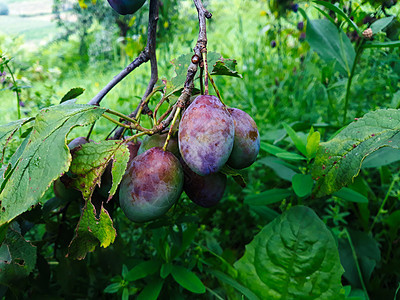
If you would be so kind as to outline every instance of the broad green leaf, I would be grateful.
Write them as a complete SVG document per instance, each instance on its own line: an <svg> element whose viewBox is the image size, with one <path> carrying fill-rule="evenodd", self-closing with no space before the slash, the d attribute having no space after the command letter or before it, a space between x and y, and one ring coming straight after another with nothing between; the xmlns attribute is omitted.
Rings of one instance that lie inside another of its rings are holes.
<svg viewBox="0 0 400 300"><path fill-rule="evenodd" d="M26 119L22 119L15 121L11 122L7 124L0 126L0 147L1 151L0 166L3 162L6 147L9 142L16 131L22 126L27 123L35 119L33 118L24 118Z"/></svg>
<svg viewBox="0 0 400 300"><path fill-rule="evenodd" d="M36 247L24 239L22 235L10 226L6 234L6 238L0 246L0 284L6 284L10 281L20 280L29 275L34 269L36 262Z"/></svg>
<svg viewBox="0 0 400 300"><path fill-rule="evenodd" d="M355 51L349 39L343 31L342 29L338 28L328 20L324 19L312 20L307 17L306 38L312 49L317 52L322 59L328 62L335 61L337 63L339 70L345 74L349 75L351 71L355 57Z"/></svg>
<svg viewBox="0 0 400 300"><path fill-rule="evenodd" d="M314 158L317 152L319 146L320 140L320 134L317 130L307 137L306 151L307 153L307 158L311 159Z"/></svg>
<svg viewBox="0 0 400 300"><path fill-rule="evenodd" d="M238 281L249 289L261 299L341 299L345 298L340 293L342 287L341 280L343 269L340 264L338 252L333 236L325 225L311 209L303 206L295 206L290 209L263 228L261 232L255 236L254 240L246 246L245 255L233 265L238 272Z"/></svg>
<svg viewBox="0 0 400 300"><path fill-rule="evenodd" d="M339 251L341 263L345 271L343 275L351 284L352 286L361 288L361 284L355 260L357 259L362 274L365 281L368 282L374 269L377 264L381 260L381 256L378 242L366 233L358 231L349 231L349 232L356 256L355 258L347 237L347 236L339 239Z"/></svg>
<svg viewBox="0 0 400 300"><path fill-rule="evenodd" d="M234 279L228 275L220 271L216 270L210 270L209 272L222 282L231 286L237 290L239 292L250 300L261 300L265 298L259 298L258 296L245 286L242 285Z"/></svg>
<svg viewBox="0 0 400 300"><path fill-rule="evenodd" d="M349 17L343 10L329 2L316 0L315 3L323 6L333 11L343 18L344 20L358 32L359 36L363 35L362 34L362 33L354 21L352 21Z"/></svg>
<svg viewBox="0 0 400 300"><path fill-rule="evenodd" d="M128 281L133 281L144 278L155 273L160 270L160 265L161 267L160 261L156 260L148 260L150 261L145 261L137 265L129 271L125 278Z"/></svg>
<svg viewBox="0 0 400 300"><path fill-rule="evenodd" d="M139 295L138 294L137 300L157 300L162 288L164 281L159 279L158 280L154 280L149 283L142 291Z"/></svg>
<svg viewBox="0 0 400 300"><path fill-rule="evenodd" d="M293 170L295 167L286 162L283 161L278 158L272 157L265 157L263 158L258 160L258 162L269 167L274 170L275 173L281 178L288 181L291 181L293 176L297 173Z"/></svg>
<svg viewBox="0 0 400 300"><path fill-rule="evenodd" d="M85 199L89 199L92 194L96 184L100 184L100 178L108 164L112 161L112 186L109 193L109 200L114 195L126 169L129 156L129 152L124 142L108 140L110 141L103 141L100 143L89 143L81 145L81 149L73 153L73 159L69 170L75 175L71 186L72 186L81 191Z"/></svg>
<svg viewBox="0 0 400 300"><path fill-rule="evenodd" d="M292 194L292 192L286 189L272 189L259 193L260 194L255 194L249 195L244 198L244 203L249 205L256 206L260 206L272 204L281 201L286 198Z"/></svg>
<svg viewBox="0 0 400 300"><path fill-rule="evenodd" d="M321 143L314 164L312 171L312 176L317 182L316 196L319 197L331 194L350 184L358 174L364 159L377 150L383 147L391 147L397 149L400 147L400 110L388 109L385 109L367 113L364 117L354 121L328 142Z"/></svg>
<svg viewBox="0 0 400 300"><path fill-rule="evenodd" d="M391 17L387 17L376 20L374 23L372 23L370 27L373 33L374 34L378 33L384 29L393 21L394 17L395 16L389 16Z"/></svg>
<svg viewBox="0 0 400 300"><path fill-rule="evenodd" d="M390 41L388 42L367 42L363 44L363 48L393 48L400 47L400 41Z"/></svg>
<svg viewBox="0 0 400 300"><path fill-rule="evenodd" d="M191 62L191 59L193 55L192 53L188 53L180 56L170 62L174 65L176 76L172 78L173 79L167 81L166 86L166 90L165 95L168 96L172 94L182 88L185 82L187 73L187 70Z"/></svg>
<svg viewBox="0 0 400 300"><path fill-rule="evenodd" d="M127 287L124 287L122 294L121 300L129 300L129 291Z"/></svg>
<svg viewBox="0 0 400 300"><path fill-rule="evenodd" d="M67 256L73 259L84 259L87 253L88 252L92 252L98 244L105 248L115 241L116 234L116 230L114 229L112 220L106 210L102 206L98 219L95 215L96 213L93 204L89 201L87 201L77 226L75 235L69 246L68 254Z"/></svg>
<svg viewBox="0 0 400 300"><path fill-rule="evenodd" d="M0 225L8 222L34 205L36 205L52 182L57 179L60 175L68 170L71 160L71 156L68 148L66 144L66 137L72 128L90 124L97 120L105 110L95 106L71 104L62 104L41 110L36 117L33 129L29 136L29 140L23 142L23 148L15 153L12 158L17 157L13 166L13 172L3 183L4 188L1 192L0 197L1 204Z"/></svg>
<svg viewBox="0 0 400 300"><path fill-rule="evenodd" d="M200 294L205 293L205 287L201 281L194 273L187 269L181 266L173 265L172 269L171 274L175 281L184 288L188 290L193 293L197 293Z"/></svg>
<svg viewBox="0 0 400 300"><path fill-rule="evenodd" d="M293 176L292 181L292 186L294 191L298 197L303 197L307 196L311 194L314 182L311 176L312 175L306 174L308 175L302 174L297 174Z"/></svg>
<svg viewBox="0 0 400 300"><path fill-rule="evenodd" d="M333 195L337 197L341 198L347 201L359 203L368 203L368 198L354 190L349 188L348 188L345 187L340 190L334 193Z"/></svg>
<svg viewBox="0 0 400 300"><path fill-rule="evenodd" d="M297 134L288 124L284 123L283 122L283 126L290 138L293 142L296 147L303 155L307 155L306 146L302 139L297 135ZM278 157L278 154L277 155Z"/></svg>
<svg viewBox="0 0 400 300"><path fill-rule="evenodd" d="M82 94L85 90L84 88L76 87L78 88L73 88L68 91L62 98L60 102L61 103L62 103L69 100L76 98Z"/></svg>

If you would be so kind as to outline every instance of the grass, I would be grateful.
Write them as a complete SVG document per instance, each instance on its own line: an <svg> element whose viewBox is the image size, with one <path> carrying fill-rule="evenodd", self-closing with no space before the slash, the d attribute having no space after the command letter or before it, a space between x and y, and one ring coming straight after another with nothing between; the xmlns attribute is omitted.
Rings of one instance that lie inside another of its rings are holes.
<svg viewBox="0 0 400 300"><path fill-rule="evenodd" d="M49 18L44 18L43 16L29 17L24 17L9 15L11 16L0 16L0 32L4 34L15 35L23 35L26 41L33 41L31 40L39 41L50 35L50 34L55 32L56 28L55 24L51 22Z"/></svg>

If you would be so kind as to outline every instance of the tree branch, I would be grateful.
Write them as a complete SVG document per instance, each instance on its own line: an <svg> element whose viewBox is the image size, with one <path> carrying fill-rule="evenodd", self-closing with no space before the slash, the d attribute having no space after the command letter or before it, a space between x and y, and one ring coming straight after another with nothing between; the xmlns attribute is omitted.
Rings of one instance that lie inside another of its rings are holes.
<svg viewBox="0 0 400 300"><path fill-rule="evenodd" d="M155 53L156 43L156 33L158 17L158 0L151 0L150 3L149 15L148 36L147 46L129 65L109 82L95 97L88 102L89 105L99 105L101 101L108 92L131 72L142 64L150 60L151 64L151 78L148 86L142 100L143 101L152 90L154 86L158 79L157 62Z"/></svg>

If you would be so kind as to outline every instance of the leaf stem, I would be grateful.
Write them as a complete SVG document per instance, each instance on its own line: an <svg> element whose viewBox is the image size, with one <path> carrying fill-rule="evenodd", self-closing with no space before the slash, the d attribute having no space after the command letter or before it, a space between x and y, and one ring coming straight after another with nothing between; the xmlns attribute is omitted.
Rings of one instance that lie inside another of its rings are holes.
<svg viewBox="0 0 400 300"><path fill-rule="evenodd" d="M386 202L393 188L395 183L398 181L398 177L396 176L395 176L392 181L386 194L384 199L381 204L381 205L377 214L374 218L373 222L371 226L370 231L371 232L374 227L375 223L376 224L378 217L381 213Z"/></svg>
<svg viewBox="0 0 400 300"><path fill-rule="evenodd" d="M182 108L178 106L175 112L172 122L170 123L170 127L165 143L163 147L163 149L165 152L168 145L170 139L172 135L173 128L180 113L181 109Z"/></svg>
<svg viewBox="0 0 400 300"><path fill-rule="evenodd" d="M221 95L213 79L210 74L211 73L208 73L208 77L218 97L221 102L225 107L226 105L223 100Z"/></svg>
<svg viewBox="0 0 400 300"><path fill-rule="evenodd" d="M202 54L203 61L204 65L204 90L205 88L204 93L206 95L210 94L209 93L208 80L209 74L208 69L207 56L207 52L206 48L204 48Z"/></svg>
<svg viewBox="0 0 400 300"><path fill-rule="evenodd" d="M105 114L102 114L103 117L117 125L121 127L123 127L129 129L132 127L128 125L127 125L116 120L110 117Z"/></svg>
<svg viewBox="0 0 400 300"><path fill-rule="evenodd" d="M345 101L343 118L342 125L344 126L346 123L347 113L349 101L350 94L350 90L355 71L356 66L359 59L364 49L363 45L365 41L363 38L357 48L356 54L348 80L346 90Z"/></svg>
<svg viewBox="0 0 400 300"><path fill-rule="evenodd" d="M112 109L107 109L106 112L117 116L125 120L135 124L138 124L137 120L129 117L130 116L127 116L117 111L111 110Z"/></svg>
<svg viewBox="0 0 400 300"><path fill-rule="evenodd" d="M357 270L358 274L361 284L363 290L365 295L366 299L369 300L369 298L367 290L365 285L360 267L358 261L357 254L353 245L351 237L346 227L344 230L345 234L346 233L352 253L353 257Z"/></svg>
<svg viewBox="0 0 400 300"><path fill-rule="evenodd" d="M10 67L9 68L8 62L5 62L5 65L9 72L11 76L13 83L14 88L16 93L17 103L17 115L18 119L21 119L20 102L19 93L19 89L17 84L13 73Z"/></svg>

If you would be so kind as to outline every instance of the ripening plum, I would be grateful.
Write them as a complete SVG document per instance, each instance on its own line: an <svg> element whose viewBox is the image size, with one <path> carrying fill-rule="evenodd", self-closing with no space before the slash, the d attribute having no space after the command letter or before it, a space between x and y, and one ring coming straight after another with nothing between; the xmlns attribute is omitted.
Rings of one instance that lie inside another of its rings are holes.
<svg viewBox="0 0 400 300"><path fill-rule="evenodd" d="M156 147L163 147L165 143L167 137L167 133L162 133L164 134L155 134L150 136L146 136L143 140L141 145L138 151L138 155L142 154L143 153L151 148ZM178 141L176 136L171 136L166 150L173 153L177 157L181 156L179 154Z"/></svg>
<svg viewBox="0 0 400 300"><path fill-rule="evenodd" d="M226 163L232 150L234 138L234 125L232 117L224 106L217 97L209 95L203 95L197 97L190 105L183 115L179 127L178 137L179 143L179 150L186 164L196 173L203 176L218 172L222 166Z"/></svg>
<svg viewBox="0 0 400 300"><path fill-rule="evenodd" d="M136 11L142 7L145 2L145 0L108 0L108 2L113 9L118 13L122 15L131 14L135 13Z"/></svg>
<svg viewBox="0 0 400 300"><path fill-rule="evenodd" d="M125 214L131 221L138 222L146 222L157 218L166 213L171 206L176 202L182 193L184 176L179 160L170 152L161 150L163 149L155 146L133 159L126 172L120 184L119 198L121 208Z"/></svg>
<svg viewBox="0 0 400 300"><path fill-rule="evenodd" d="M188 197L196 204L200 206L208 208L217 204L221 199L224 193L226 187L227 179L226 175L221 173L215 173L205 176L201 176L195 173L187 166L185 162L181 158L180 162L181 162L184 174L184 190Z"/></svg>
<svg viewBox="0 0 400 300"><path fill-rule="evenodd" d="M229 108L228 110L232 117L234 121L235 127L235 135L233 148L227 164L233 168L238 169L245 168L253 164L257 157L259 151L260 145L260 138L256 123L247 113L239 109L235 108Z"/></svg>

